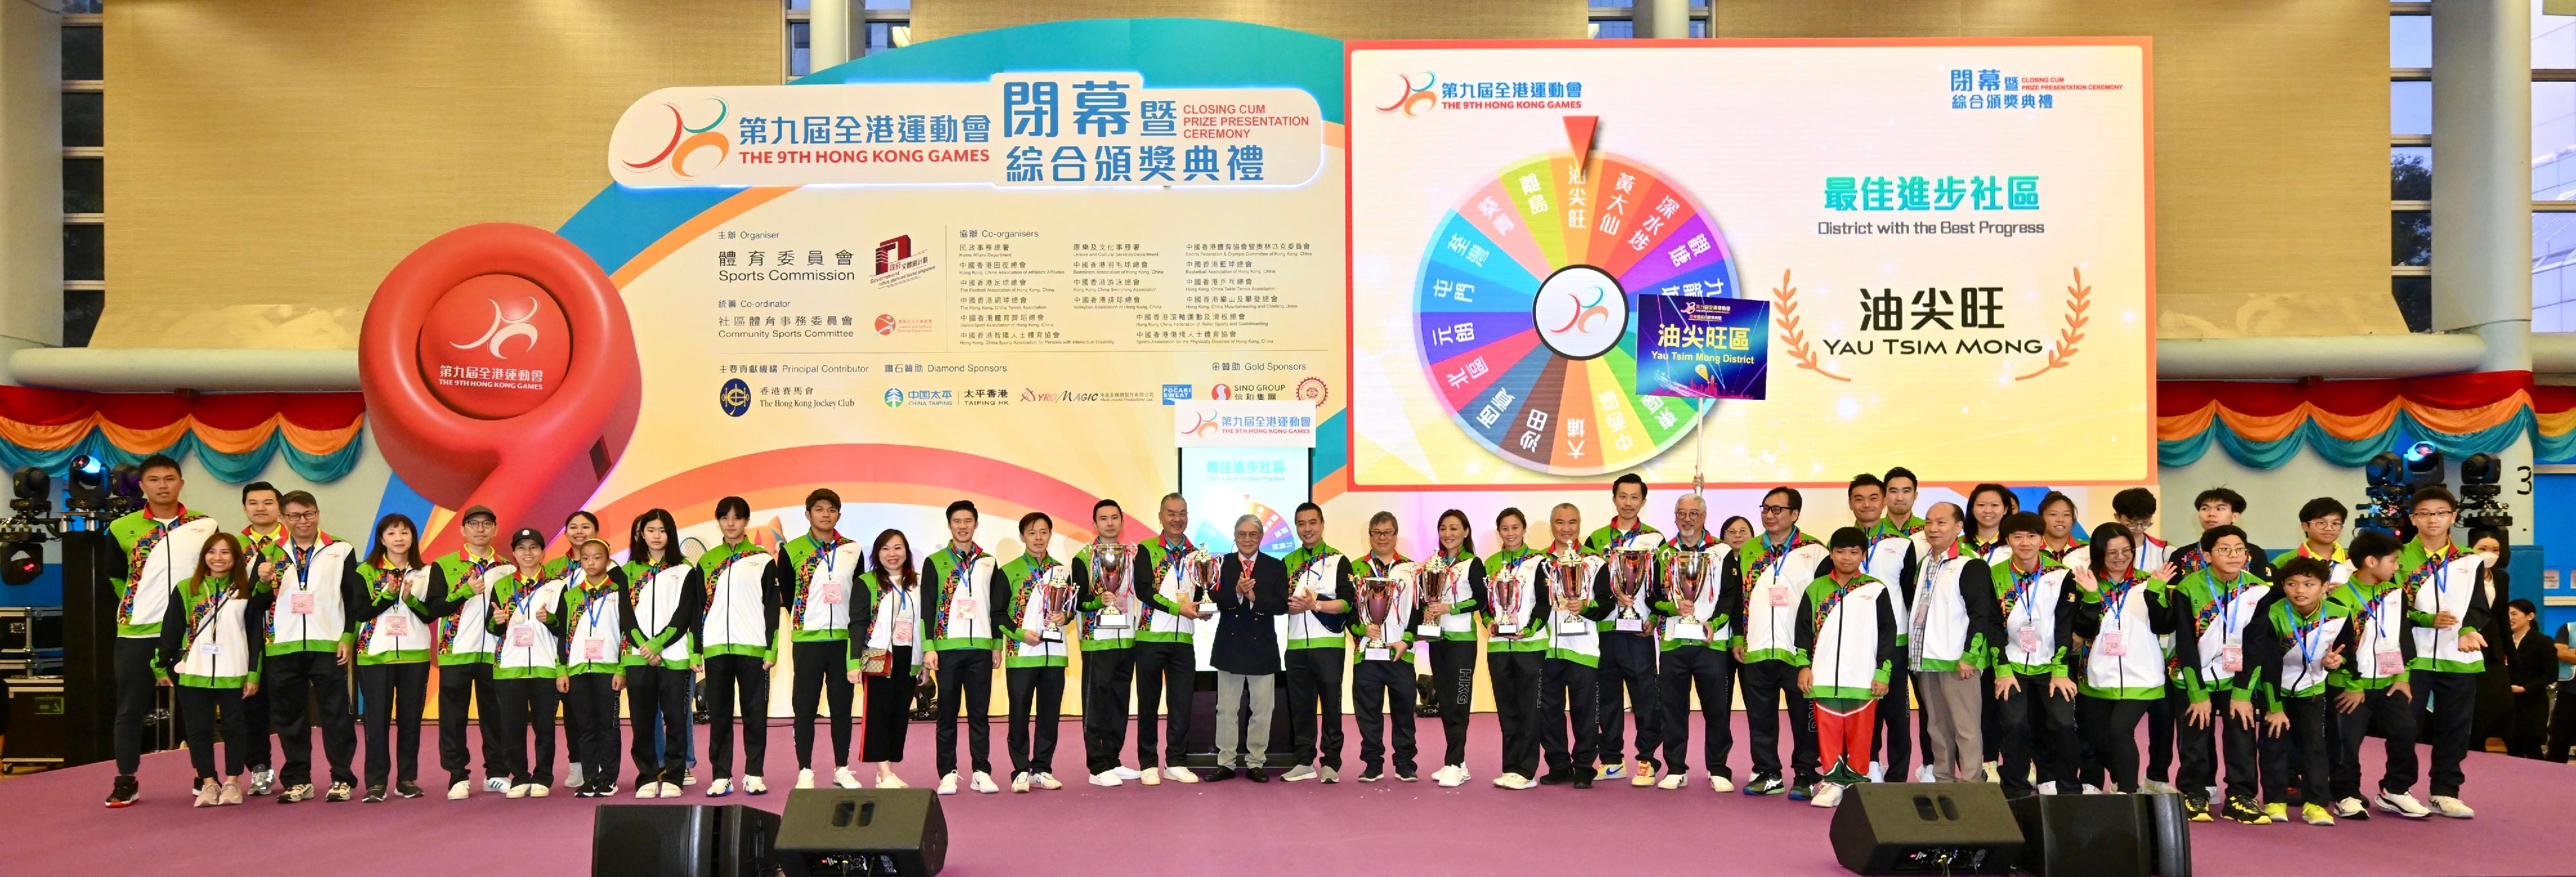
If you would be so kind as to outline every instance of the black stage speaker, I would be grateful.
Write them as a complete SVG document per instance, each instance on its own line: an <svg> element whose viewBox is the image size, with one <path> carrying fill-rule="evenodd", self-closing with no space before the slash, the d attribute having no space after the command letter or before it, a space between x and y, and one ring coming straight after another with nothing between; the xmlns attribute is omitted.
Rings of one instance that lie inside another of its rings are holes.
<svg viewBox="0 0 2576 877"><path fill-rule="evenodd" d="M598 806L595 811L592 877L769 877L777 867L772 850L780 816L743 805L609 805Z"/></svg>
<svg viewBox="0 0 2576 877"><path fill-rule="evenodd" d="M788 877L849 877L853 875L923 877L936 874L943 868L948 838L943 812L934 794L928 789L832 789L792 789L778 838L778 857Z"/></svg>
<svg viewBox="0 0 2576 877"><path fill-rule="evenodd" d="M2041 877L2190 877L2187 819L2177 795L2091 795L2032 796L2013 800L2010 807L2026 838L2019 867Z"/></svg>
<svg viewBox="0 0 2576 877"><path fill-rule="evenodd" d="M1863 783L1850 786L1831 823L1828 835L1839 864L1858 874L1875 875L2006 874L2022 853L2023 837L1997 785L1961 783Z"/></svg>

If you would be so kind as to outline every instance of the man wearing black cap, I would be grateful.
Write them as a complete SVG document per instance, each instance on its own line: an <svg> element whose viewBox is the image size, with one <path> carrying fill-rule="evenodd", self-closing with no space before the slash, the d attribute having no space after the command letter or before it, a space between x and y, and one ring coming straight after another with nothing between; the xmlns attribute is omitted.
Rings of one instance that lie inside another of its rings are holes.
<svg viewBox="0 0 2576 877"><path fill-rule="evenodd" d="M469 717L468 705L485 720L478 724L489 791L502 792L508 790L507 763L495 760L501 748L498 699L492 676L497 641L488 631L489 603L486 594L493 580L510 574L514 566L492 550L498 522L489 507L469 506L457 519L463 547L435 561L448 588L431 603L431 613L438 616L433 647L439 676L439 739L441 764L450 777L449 800L461 800L471 793L466 727Z"/></svg>
<svg viewBox="0 0 2576 877"><path fill-rule="evenodd" d="M499 580L486 594L491 606L488 629L499 640L493 672L500 708L498 719L509 768L508 798L547 797L554 779L555 719L568 684L564 676L562 644L565 627L561 581L550 582L543 576L545 536L534 528L522 528L512 535L513 572ZM534 757L527 747L533 735Z"/></svg>

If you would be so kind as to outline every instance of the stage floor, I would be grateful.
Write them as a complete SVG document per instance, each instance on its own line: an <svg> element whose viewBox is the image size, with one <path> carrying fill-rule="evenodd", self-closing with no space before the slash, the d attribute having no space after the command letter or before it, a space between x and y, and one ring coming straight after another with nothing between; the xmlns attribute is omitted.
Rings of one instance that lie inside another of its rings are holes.
<svg viewBox="0 0 2576 877"><path fill-rule="evenodd" d="M1378 875L1482 875L1551 872L1841 874L1825 841L1830 812L1784 798L1711 794L1699 777L1683 792L1630 788L1622 780L1580 792L1557 786L1512 793L1492 786L1500 738L1491 715L1478 715L1471 726L1469 786L1443 790L1429 781L1442 737L1436 719L1419 722L1425 779L1416 784L1357 784L1356 734L1349 735L1344 784L1229 782L1101 789L1082 783L1079 727L1067 720L1055 761L1062 791L945 798L952 839L949 874L1182 875L1221 869L1234 877L1283 877L1356 866ZM425 877L587 874L593 805L559 787L548 800L512 800L479 791L467 802L444 801L433 728L423 728L425 799L371 805L312 802L282 806L262 797L232 808L191 809L184 790L191 770L185 752L156 753L143 762L141 802L121 811L101 807L114 772L108 763L0 779L0 808L10 840L0 844L0 873L36 875L257 873L276 870L285 856L299 872ZM2204 824L2193 828L2196 870L2205 877L2279 874L2284 868L2343 877L2554 875L2574 872L2560 841L2574 768L2473 752L2465 800L2480 811L2474 820L2405 821L2388 815L2334 826ZM791 736L783 725L769 729L769 796L720 799L778 810L794 777ZM933 728L917 723L900 773L918 787L931 785ZM1007 783L1003 722L991 731L998 782ZM1734 767L1739 780L1749 774L1739 714ZM704 803L700 785L668 803ZM2378 773L2375 741L2365 748L2369 779Z"/></svg>

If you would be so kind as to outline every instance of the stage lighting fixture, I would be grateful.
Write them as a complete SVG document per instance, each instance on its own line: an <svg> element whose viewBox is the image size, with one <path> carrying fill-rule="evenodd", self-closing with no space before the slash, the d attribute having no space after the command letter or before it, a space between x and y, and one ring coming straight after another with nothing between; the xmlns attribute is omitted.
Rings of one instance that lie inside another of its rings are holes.
<svg viewBox="0 0 2576 877"><path fill-rule="evenodd" d="M2408 460L2395 451L2384 451L2372 458L2363 468L2367 485L2364 501L2356 506L2352 521L2357 527L2395 532L2407 532L2410 524L2401 508L2410 491L2407 474Z"/></svg>
<svg viewBox="0 0 2576 877"><path fill-rule="evenodd" d="M2406 486L2412 490L2444 485L2445 479L2443 472L2444 456L2431 442L2418 442L2407 449L2404 454L2406 473Z"/></svg>
<svg viewBox="0 0 2576 877"><path fill-rule="evenodd" d="M73 500L90 500L103 499L108 493L108 468L104 461L94 456L85 454L76 457L71 461L68 472L68 491Z"/></svg>
<svg viewBox="0 0 2576 877"><path fill-rule="evenodd" d="M0 546L0 583L15 586L29 584L37 578L44 566L40 544L31 542L13 542Z"/></svg>
<svg viewBox="0 0 2576 877"><path fill-rule="evenodd" d="M40 468L32 466L18 468L13 475L13 499L11 504L12 510L26 512L43 512L51 509L50 477Z"/></svg>
<svg viewBox="0 0 2576 877"><path fill-rule="evenodd" d="M2405 461L2395 451L2384 451L2372 458L2365 466L2365 475L2371 488L2399 484L2404 480Z"/></svg>

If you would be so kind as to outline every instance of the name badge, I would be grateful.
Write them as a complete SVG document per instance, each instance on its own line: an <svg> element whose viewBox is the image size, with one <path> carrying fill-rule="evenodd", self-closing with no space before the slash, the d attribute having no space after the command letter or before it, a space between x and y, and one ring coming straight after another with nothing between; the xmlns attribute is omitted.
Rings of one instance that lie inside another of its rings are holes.
<svg viewBox="0 0 2576 877"><path fill-rule="evenodd" d="M512 647L524 648L533 647L534 643L534 629L524 626L513 626L510 643Z"/></svg>
<svg viewBox="0 0 2576 877"><path fill-rule="evenodd" d="M1792 605L1790 601L1790 593L1788 587L1775 585L1766 589L1768 596L1769 605L1775 607L1784 607Z"/></svg>
<svg viewBox="0 0 2576 877"><path fill-rule="evenodd" d="M409 632L408 618L401 615L386 615L379 620L378 629L382 633L393 636L407 636Z"/></svg>
<svg viewBox="0 0 2576 877"><path fill-rule="evenodd" d="M910 619L896 621L894 626L891 639L895 645L911 645L914 641L914 625Z"/></svg>
<svg viewBox="0 0 2576 877"><path fill-rule="evenodd" d="M836 583L825 583L818 588L820 601L825 604L838 604L842 602L842 590L840 585Z"/></svg>
<svg viewBox="0 0 2576 877"><path fill-rule="evenodd" d="M2402 654L2394 649L2377 651L2374 655L2376 671L2375 675L2384 677L2398 674L2403 668Z"/></svg>
<svg viewBox="0 0 2576 877"><path fill-rule="evenodd" d="M2014 630L2016 648L2025 653L2035 653L2038 649L2038 635L2036 629L2031 627L2022 627Z"/></svg>
<svg viewBox="0 0 2576 877"><path fill-rule="evenodd" d="M1392 660L1390 648L1370 648L1364 650L1363 659L1367 661L1383 661Z"/></svg>
<svg viewBox="0 0 2576 877"><path fill-rule="evenodd" d="M953 610L959 617L970 620L976 618L977 602L974 598L960 598L953 602Z"/></svg>
<svg viewBox="0 0 2576 877"><path fill-rule="evenodd" d="M2231 673L2241 672L2243 668L2243 658L2241 646L2224 646L2222 650L2222 658L2221 667L2223 671Z"/></svg>
<svg viewBox="0 0 2576 877"><path fill-rule="evenodd" d="M606 659L606 645L604 641L594 639L584 641L584 661L598 661Z"/></svg>
<svg viewBox="0 0 2576 877"><path fill-rule="evenodd" d="M1614 629L1620 632L1643 632L1642 619L1630 618L1619 618L1614 623Z"/></svg>
<svg viewBox="0 0 2576 877"><path fill-rule="evenodd" d="M2098 643L2103 654L2114 657L2123 657L2127 655L2127 650L2125 644L2125 632L2111 631L2103 634Z"/></svg>
<svg viewBox="0 0 2576 877"><path fill-rule="evenodd" d="M309 615L313 613L313 598L312 594L299 593L290 595L289 611L293 614L300 615Z"/></svg>

